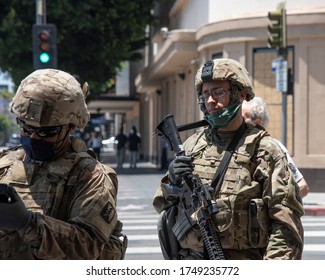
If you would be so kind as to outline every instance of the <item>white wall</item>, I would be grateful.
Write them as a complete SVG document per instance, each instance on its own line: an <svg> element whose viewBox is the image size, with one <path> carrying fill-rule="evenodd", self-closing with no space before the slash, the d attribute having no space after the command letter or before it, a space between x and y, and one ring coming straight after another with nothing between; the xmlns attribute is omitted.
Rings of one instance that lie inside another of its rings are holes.
<svg viewBox="0 0 325 280"><path fill-rule="evenodd" d="M287 10L304 9L316 8L325 7L325 0L289 0L285 1L273 0L233 0L228 2L228 5L221 1L209 0L210 10L209 8L210 16L210 22L212 22L227 19L259 14L264 15L269 11L275 10L280 2L285 2L285 7Z"/></svg>
<svg viewBox="0 0 325 280"><path fill-rule="evenodd" d="M4 73L0 71L0 85L5 86L7 86L9 91L12 92L13 92L14 89L14 85L12 80L10 76L6 73Z"/></svg>
<svg viewBox="0 0 325 280"><path fill-rule="evenodd" d="M289 0L285 1L273 0L233 0L228 2L216 0L177 0L183 3L184 7L179 12L173 22L173 29L196 29L208 23L229 19L257 15L265 16L268 12L276 9L279 3L284 2L288 13L292 10L325 8L325 0Z"/></svg>
<svg viewBox="0 0 325 280"><path fill-rule="evenodd" d="M116 75L116 95L119 96L129 96L130 88L130 77L129 62L125 61L127 62L124 62L124 66L122 70Z"/></svg>
<svg viewBox="0 0 325 280"><path fill-rule="evenodd" d="M176 24L177 28L182 29L196 29L201 26L207 24L209 21L209 0L190 0L186 1L182 1L185 3L187 2L188 3L184 5L184 7L181 11L176 17Z"/></svg>

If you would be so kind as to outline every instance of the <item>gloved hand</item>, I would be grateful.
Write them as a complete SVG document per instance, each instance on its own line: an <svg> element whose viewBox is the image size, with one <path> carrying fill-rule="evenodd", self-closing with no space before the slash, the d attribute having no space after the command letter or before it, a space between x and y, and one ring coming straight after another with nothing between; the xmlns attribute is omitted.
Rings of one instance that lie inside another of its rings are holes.
<svg viewBox="0 0 325 280"><path fill-rule="evenodd" d="M168 170L169 179L170 183L174 184L175 185L180 185L182 181L182 179L191 173L194 169L193 158L188 156L176 156L174 160L170 163Z"/></svg>
<svg viewBox="0 0 325 280"><path fill-rule="evenodd" d="M19 196L16 192L14 188L6 184L0 184L0 229L4 229L11 230L21 231L27 228L27 227L31 221L34 212L27 210L23 202Z"/></svg>

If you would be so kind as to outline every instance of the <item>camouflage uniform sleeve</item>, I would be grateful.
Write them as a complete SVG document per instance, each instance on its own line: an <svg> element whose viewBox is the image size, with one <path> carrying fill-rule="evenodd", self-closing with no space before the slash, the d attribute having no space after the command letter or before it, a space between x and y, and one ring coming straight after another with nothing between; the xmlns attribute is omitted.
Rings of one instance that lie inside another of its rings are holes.
<svg viewBox="0 0 325 280"><path fill-rule="evenodd" d="M270 220L269 239L265 254L263 259L301 259L303 247L303 227L300 219L304 212L302 202L297 184L295 183L294 178L284 154L270 137L266 137L261 142L260 148L257 157L257 167L253 177L263 185L263 199L267 206Z"/></svg>
<svg viewBox="0 0 325 280"><path fill-rule="evenodd" d="M169 184L168 175L165 175L162 179L155 193L153 200L153 205L155 209L158 213L160 213L164 210L177 203L178 199L174 196L170 196L168 192Z"/></svg>
<svg viewBox="0 0 325 280"><path fill-rule="evenodd" d="M105 243L107 243L117 223L116 204L117 180L115 172L112 170L108 172L102 165L91 159L89 163L81 168L75 168L77 174L74 174L75 182L70 193L70 198L67 207L67 222L44 215L36 214L33 221L22 237L26 241L32 246L35 257L39 259L97 259L100 255L103 249Z"/></svg>

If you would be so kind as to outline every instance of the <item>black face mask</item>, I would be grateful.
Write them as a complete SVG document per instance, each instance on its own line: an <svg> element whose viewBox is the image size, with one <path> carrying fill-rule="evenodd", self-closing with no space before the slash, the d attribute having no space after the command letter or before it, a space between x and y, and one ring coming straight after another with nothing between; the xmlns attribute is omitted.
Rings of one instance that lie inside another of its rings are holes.
<svg viewBox="0 0 325 280"><path fill-rule="evenodd" d="M48 161L52 159L56 154L54 145L56 145L52 142L49 142L42 140L31 138L28 136L21 136L20 142L22 145L27 155L32 159L39 161Z"/></svg>

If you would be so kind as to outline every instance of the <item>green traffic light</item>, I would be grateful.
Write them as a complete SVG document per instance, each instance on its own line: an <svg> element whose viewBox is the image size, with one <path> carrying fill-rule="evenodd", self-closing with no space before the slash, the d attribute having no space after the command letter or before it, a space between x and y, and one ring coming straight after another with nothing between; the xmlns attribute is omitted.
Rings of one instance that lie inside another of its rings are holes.
<svg viewBox="0 0 325 280"><path fill-rule="evenodd" d="M44 62L44 64L49 62L50 61L50 57L48 53L43 52L39 55L39 59L43 64Z"/></svg>

